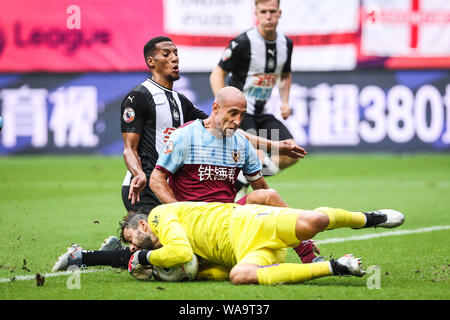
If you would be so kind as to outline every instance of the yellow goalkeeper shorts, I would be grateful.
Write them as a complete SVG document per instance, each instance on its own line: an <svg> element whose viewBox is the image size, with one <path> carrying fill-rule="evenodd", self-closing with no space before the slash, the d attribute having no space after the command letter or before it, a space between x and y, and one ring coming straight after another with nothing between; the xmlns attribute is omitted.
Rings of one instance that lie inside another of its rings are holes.
<svg viewBox="0 0 450 320"><path fill-rule="evenodd" d="M295 209L256 205L247 205L237 207L234 211L231 217L230 228L230 232L234 248L237 263L250 263L260 265L268 265L285 262L286 257L286 248L296 246L300 243L295 234L295 226L299 211Z"/></svg>

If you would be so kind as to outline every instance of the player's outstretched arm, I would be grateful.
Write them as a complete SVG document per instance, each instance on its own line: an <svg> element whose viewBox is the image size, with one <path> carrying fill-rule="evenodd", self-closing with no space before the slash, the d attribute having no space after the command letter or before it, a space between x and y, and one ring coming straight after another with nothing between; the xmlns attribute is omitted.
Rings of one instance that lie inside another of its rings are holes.
<svg viewBox="0 0 450 320"><path fill-rule="evenodd" d="M299 146L294 143L291 143L289 139L288 140L276 141L270 140L248 133L242 129L238 129L238 132L242 134L252 144L255 149L262 150L269 153L271 152L274 153L277 149L279 155L285 155L295 159L303 159L307 155L307 151L303 148Z"/></svg>
<svg viewBox="0 0 450 320"><path fill-rule="evenodd" d="M273 141L272 144L272 148L278 148L278 151L279 155L285 155L295 159L302 159L307 155L307 151L303 148L294 143L291 143L289 139L287 140L277 141Z"/></svg>

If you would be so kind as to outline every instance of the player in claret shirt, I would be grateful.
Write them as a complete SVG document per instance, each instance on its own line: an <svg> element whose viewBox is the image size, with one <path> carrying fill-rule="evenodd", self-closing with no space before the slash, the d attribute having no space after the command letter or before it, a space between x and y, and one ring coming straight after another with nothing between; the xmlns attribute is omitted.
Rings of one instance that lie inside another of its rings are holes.
<svg viewBox="0 0 450 320"><path fill-rule="evenodd" d="M246 112L246 100L242 92L233 87L224 87L217 94L212 109L212 113L207 119L194 121L174 131L159 158L150 179L150 187L162 203L167 203L181 201L199 201L233 203L236 196L235 184L238 174L242 171L245 177L250 183L254 191L237 202L243 204L254 203L286 207L288 207L275 190L269 188L261 172L262 167L255 150L246 138L237 130Z"/></svg>

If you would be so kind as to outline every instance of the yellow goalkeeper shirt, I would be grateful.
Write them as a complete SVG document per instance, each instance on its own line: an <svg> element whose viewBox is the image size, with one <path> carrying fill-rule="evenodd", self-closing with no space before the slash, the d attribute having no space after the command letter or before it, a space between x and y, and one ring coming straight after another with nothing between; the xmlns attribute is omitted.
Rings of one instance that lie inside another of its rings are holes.
<svg viewBox="0 0 450 320"><path fill-rule="evenodd" d="M148 220L151 229L159 239L163 247L152 251L150 258L150 264L163 267L171 267L179 264L185 262L187 258L191 257L193 253L211 262L223 265L229 268L236 264L236 260L230 235L229 236L230 220L234 208L240 205L233 203L180 202L161 205L156 207L149 213Z"/></svg>

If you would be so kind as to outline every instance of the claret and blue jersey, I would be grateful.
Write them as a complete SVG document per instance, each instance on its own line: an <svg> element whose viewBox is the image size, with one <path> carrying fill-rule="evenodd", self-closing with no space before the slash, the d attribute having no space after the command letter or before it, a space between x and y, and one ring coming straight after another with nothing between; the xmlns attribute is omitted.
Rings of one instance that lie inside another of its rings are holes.
<svg viewBox="0 0 450 320"><path fill-rule="evenodd" d="M156 167L169 175L169 185L179 201L233 202L236 195L235 184L237 177L241 170L248 180L259 175L262 167L255 150L244 136L237 132L232 137L217 138L204 127L202 120L198 119L174 131L166 145L157 162Z"/></svg>

